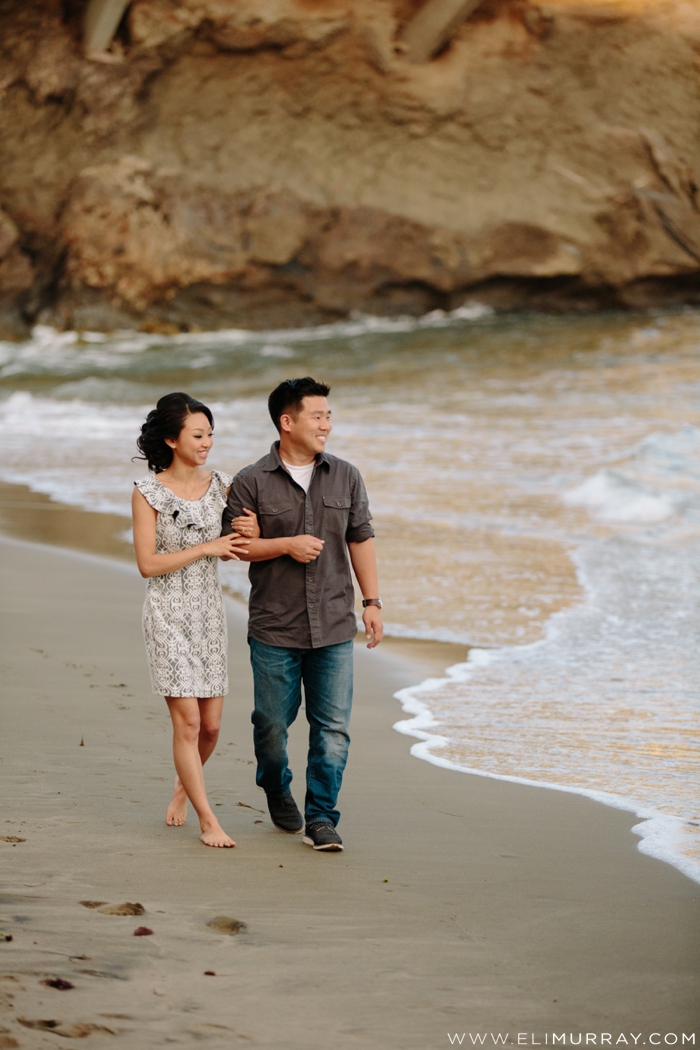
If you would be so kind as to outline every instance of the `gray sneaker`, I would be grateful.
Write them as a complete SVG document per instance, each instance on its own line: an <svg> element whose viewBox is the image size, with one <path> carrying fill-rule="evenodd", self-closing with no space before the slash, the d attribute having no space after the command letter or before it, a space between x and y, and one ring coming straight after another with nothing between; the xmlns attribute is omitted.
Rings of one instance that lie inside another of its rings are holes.
<svg viewBox="0 0 700 1050"><path fill-rule="evenodd" d="M281 796L267 795L267 804L273 824L279 829L289 834L297 834L301 832L303 827L303 818L291 794L290 792Z"/></svg>
<svg viewBox="0 0 700 1050"><path fill-rule="evenodd" d="M306 826L303 841L306 844L312 846L314 850L331 851L339 851L343 850L342 840L333 825L326 821L318 821Z"/></svg>

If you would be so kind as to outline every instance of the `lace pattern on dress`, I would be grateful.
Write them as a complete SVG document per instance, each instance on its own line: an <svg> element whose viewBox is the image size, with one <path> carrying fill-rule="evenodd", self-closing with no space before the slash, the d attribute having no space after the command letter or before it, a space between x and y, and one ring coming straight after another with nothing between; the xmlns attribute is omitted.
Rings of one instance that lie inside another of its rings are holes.
<svg viewBox="0 0 700 1050"><path fill-rule="evenodd" d="M153 691L161 695L204 698L225 695L228 690L227 665L227 634L225 610L218 577L218 558L204 557L175 572L149 579L143 613L143 627ZM226 492L233 479L223 472L213 471L210 487L199 500L189 501L178 497L150 474L134 484L157 513L156 530L156 553L173 553L217 538L220 534L222 513L226 503Z"/></svg>

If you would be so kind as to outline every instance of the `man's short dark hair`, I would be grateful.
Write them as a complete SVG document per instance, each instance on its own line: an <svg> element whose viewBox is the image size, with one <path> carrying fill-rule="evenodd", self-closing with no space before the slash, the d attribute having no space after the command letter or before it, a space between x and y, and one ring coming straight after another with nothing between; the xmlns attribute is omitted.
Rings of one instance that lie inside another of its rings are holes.
<svg viewBox="0 0 700 1050"><path fill-rule="evenodd" d="M268 397L268 407L271 418L278 432L281 432L280 421L281 415L287 413L295 417L297 416L302 407L302 402L305 397L327 397L330 392L330 387L307 376L308 377L287 380L278 385Z"/></svg>

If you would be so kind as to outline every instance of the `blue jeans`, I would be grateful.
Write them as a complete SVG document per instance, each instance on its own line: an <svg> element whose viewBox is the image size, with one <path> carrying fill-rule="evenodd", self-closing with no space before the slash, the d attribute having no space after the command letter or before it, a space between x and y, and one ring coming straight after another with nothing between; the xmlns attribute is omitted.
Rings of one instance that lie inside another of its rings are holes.
<svg viewBox="0 0 700 1050"><path fill-rule="evenodd" d="M336 804L346 763L350 738L348 732L353 690L353 640L312 650L272 646L250 637L249 641L254 680L254 710L252 716L257 767L256 782L268 795L277 796L289 792L292 779L287 753L288 728L294 722L301 704L301 686L304 685L306 715L309 726L309 745L306 778L305 819L307 825L322 819L336 826L340 816Z"/></svg>

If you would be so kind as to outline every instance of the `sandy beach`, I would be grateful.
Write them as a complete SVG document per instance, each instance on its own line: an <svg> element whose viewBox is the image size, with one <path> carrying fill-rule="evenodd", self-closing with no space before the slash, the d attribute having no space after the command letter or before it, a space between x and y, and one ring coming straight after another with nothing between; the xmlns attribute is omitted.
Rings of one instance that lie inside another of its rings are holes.
<svg viewBox="0 0 700 1050"><path fill-rule="evenodd" d="M634 816L570 795L450 772L409 757L410 741L390 728L401 714L392 693L426 673L415 656L358 650L352 753L341 801L345 853L322 856L272 828L254 778L250 727L251 687L242 611L230 605L231 687L219 749L208 767L208 785L224 826L237 840L236 850L218 852L201 846L192 817L183 829L168 829L163 822L171 778L170 738L165 705L150 692L140 630L143 582L128 564L5 538L0 543L2 570L3 703L2 932L2 1007L0 1047L28 1047L93 1045L280 1048L437 1048L450 1045L450 1035L498 1037L513 1045L544 1044L563 1032L572 1043L585 1033L640 1042L695 1032L700 1018L698 1000L700 887L675 869L638 852ZM140 915L108 915L84 902L142 905ZM303 770L303 723L292 732L293 769ZM206 926L220 916L246 924L235 936ZM41 983L57 978L74 986L65 990ZM153 934L133 936L143 925Z"/></svg>

